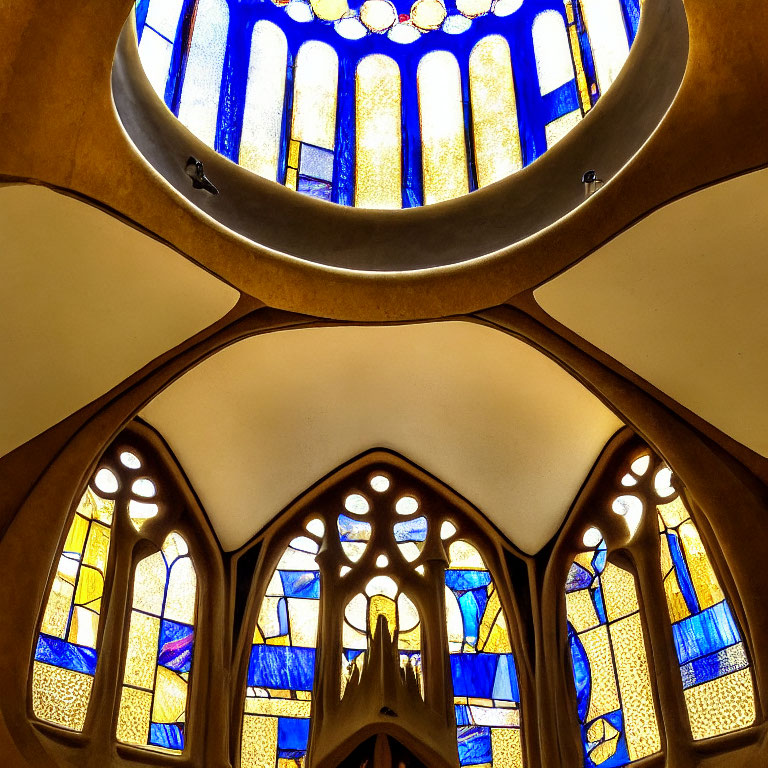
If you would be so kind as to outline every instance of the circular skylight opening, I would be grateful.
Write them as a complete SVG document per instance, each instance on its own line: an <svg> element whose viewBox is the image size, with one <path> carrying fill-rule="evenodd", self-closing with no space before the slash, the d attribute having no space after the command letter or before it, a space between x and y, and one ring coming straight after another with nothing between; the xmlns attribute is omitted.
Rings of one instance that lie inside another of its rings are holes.
<svg viewBox="0 0 768 768"><path fill-rule="evenodd" d="M397 501L395 507L397 513L401 515L409 515L415 513L419 507L418 501L413 496L404 496Z"/></svg>
<svg viewBox="0 0 768 768"><path fill-rule="evenodd" d="M96 474L94 480L97 489L107 494L113 494L117 492L119 487L118 479L112 471L106 468L100 468Z"/></svg>
<svg viewBox="0 0 768 768"><path fill-rule="evenodd" d="M345 509L353 514L364 515L369 511L369 503L361 494L351 494L346 497L344 503Z"/></svg>

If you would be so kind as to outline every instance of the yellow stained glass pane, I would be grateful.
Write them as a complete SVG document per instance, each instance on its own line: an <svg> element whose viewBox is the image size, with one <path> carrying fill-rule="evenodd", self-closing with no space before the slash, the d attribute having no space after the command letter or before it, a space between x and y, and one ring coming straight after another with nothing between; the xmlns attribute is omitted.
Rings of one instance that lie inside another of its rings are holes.
<svg viewBox="0 0 768 768"><path fill-rule="evenodd" d="M590 591L587 589L582 589L577 591L566 593L566 609L568 621L572 624L577 634L596 627L600 624L592 599Z"/></svg>
<svg viewBox="0 0 768 768"><path fill-rule="evenodd" d="M75 514L68 533L63 549L64 552L68 552L82 554L83 549L88 531L89 521L80 514Z"/></svg>
<svg viewBox="0 0 768 768"><path fill-rule="evenodd" d="M398 647L400 650L417 651L421 648L421 639L420 624L415 628L407 632L400 633L398 639Z"/></svg>
<svg viewBox="0 0 768 768"><path fill-rule="evenodd" d="M498 593L493 585L481 620L478 635L478 640L477 645L478 651L484 651L489 652L493 650L488 647L492 633L495 633L493 641L495 645L500 645L510 650L498 651L494 652L511 652ZM501 627L498 622L499 617L503 620Z"/></svg>
<svg viewBox="0 0 768 768"><path fill-rule="evenodd" d="M239 164L265 178L275 181L277 176L282 127L287 64L287 41L281 29L269 21L261 20L254 25L252 36L246 93L239 153Z"/></svg>
<svg viewBox="0 0 768 768"><path fill-rule="evenodd" d="M674 567L674 564L672 559L668 540L666 535L662 535L660 537L660 564L662 577L666 576ZM665 527L659 515L660 531L663 534L665 531Z"/></svg>
<svg viewBox="0 0 768 768"><path fill-rule="evenodd" d="M104 585L104 578L100 572L87 566L81 566L74 603L78 605L87 605L102 597Z"/></svg>
<svg viewBox="0 0 768 768"><path fill-rule="evenodd" d="M616 622L611 627L611 639L613 643L624 717L625 732L629 756L632 761L655 753L661 749L660 738L653 698L641 620L638 613Z"/></svg>
<svg viewBox="0 0 768 768"><path fill-rule="evenodd" d="M401 207L401 84L399 67L391 58L375 53L361 60L356 70L356 128L355 205L359 207L397 209Z"/></svg>
<svg viewBox="0 0 768 768"><path fill-rule="evenodd" d="M346 0L312 0L312 7L316 15L321 19L328 21L335 21L341 19L349 9Z"/></svg>
<svg viewBox="0 0 768 768"><path fill-rule="evenodd" d="M469 189L461 84L458 64L452 53L437 50L426 54L419 63L417 77L422 145L422 164L424 201L425 205L451 199L467 193Z"/></svg>
<svg viewBox="0 0 768 768"><path fill-rule="evenodd" d="M684 505L680 496L678 496L670 503L657 506L657 511L668 528L674 529L684 521L688 519L689 515L687 510Z"/></svg>
<svg viewBox="0 0 768 768"><path fill-rule="evenodd" d="M555 145L581 121L582 117L580 110L576 110L560 117L545 126L545 130L547 145L548 149Z"/></svg>
<svg viewBox="0 0 768 768"><path fill-rule="evenodd" d="M83 564L91 566L100 571L102 575L106 575L106 570L109 552L110 542L110 529L99 523L94 521L91 526L83 558Z"/></svg>
<svg viewBox="0 0 768 768"><path fill-rule="evenodd" d="M466 541L456 541L451 544L449 550L450 568L453 569L486 570L485 564L477 549Z"/></svg>
<svg viewBox="0 0 768 768"><path fill-rule="evenodd" d="M164 618L184 624L193 625L195 617L196 597L196 573L190 557L181 557L172 566L169 579L165 605Z"/></svg>
<svg viewBox="0 0 768 768"><path fill-rule="evenodd" d="M241 765L250 768L274 768L277 749L278 719L274 717L266 717L251 715L244 716L241 746Z"/></svg>
<svg viewBox="0 0 768 768"><path fill-rule="evenodd" d="M370 600L369 605L368 630L371 635L375 632L379 614L385 615L390 634L393 636L397 625L397 610L395 601L384 595L374 595Z"/></svg>
<svg viewBox="0 0 768 768"><path fill-rule="evenodd" d="M183 537L178 532L170 532L162 544L162 550L169 567L174 563L177 558L186 556L189 552L187 544Z"/></svg>
<svg viewBox="0 0 768 768"><path fill-rule="evenodd" d="M68 640L73 643L96 649L97 643L99 616L98 612L82 606L75 606L72 615Z"/></svg>
<svg viewBox="0 0 768 768"><path fill-rule="evenodd" d="M285 186L296 191L297 187L297 170L289 168L286 173L286 177Z"/></svg>
<svg viewBox="0 0 768 768"><path fill-rule="evenodd" d="M258 625L264 638L277 637L281 635L278 613L278 605L280 601L285 599L280 597L264 597L260 609L258 620Z"/></svg>
<svg viewBox="0 0 768 768"><path fill-rule="evenodd" d="M310 40L301 46L295 60L294 95L291 138L332 150L335 144L338 79L338 57L332 47L320 41Z"/></svg>
<svg viewBox="0 0 768 768"><path fill-rule="evenodd" d="M601 577L601 581L607 617L609 621L625 617L639 610L634 576L627 571L616 566L611 563L607 563Z"/></svg>
<svg viewBox="0 0 768 768"><path fill-rule="evenodd" d="M475 154L479 186L483 187L508 176L523 167L521 147L517 122L517 111L509 44L501 35L489 35L476 44L469 58L469 74Z"/></svg>
<svg viewBox="0 0 768 768"><path fill-rule="evenodd" d="M698 740L708 738L749 726L753 723L756 715L751 671L747 668L685 690L684 693L688 709L693 737Z"/></svg>
<svg viewBox="0 0 768 768"><path fill-rule="evenodd" d="M116 737L119 741L132 744L145 745L148 741L150 717L152 701L152 694L148 691L139 690L123 686L122 691L116 733Z"/></svg>
<svg viewBox="0 0 768 768"><path fill-rule="evenodd" d="M690 616L690 611L681 590L676 572L672 569L664 579L664 587L671 620L674 623Z"/></svg>
<svg viewBox="0 0 768 768"><path fill-rule="evenodd" d="M109 526L111 526L113 520L115 501L110 499L103 499L91 489L87 488L76 511L88 519L97 520Z"/></svg>
<svg viewBox="0 0 768 768"><path fill-rule="evenodd" d="M592 559L594 555L594 550L587 551L578 553L574 558L575 562L593 575L596 573L592 564Z"/></svg>
<svg viewBox="0 0 768 768"><path fill-rule="evenodd" d="M595 765L600 765L614 755L617 749L620 733L607 719L601 718L592 723L587 732L587 741L596 745L590 749L589 754L590 758Z"/></svg>
<svg viewBox="0 0 768 768"><path fill-rule="evenodd" d="M288 598L287 602L292 644L301 647L312 647L316 646L319 609L320 601L315 599L295 598Z"/></svg>
<svg viewBox="0 0 768 768"><path fill-rule="evenodd" d="M158 649L158 642L160 626L160 619L132 610L127 645L124 678L124 683L151 690L153 686Z"/></svg>
<svg viewBox="0 0 768 768"><path fill-rule="evenodd" d="M519 728L492 728L491 733L491 743L493 759L493 765L503 768L523 768L523 762L521 738L521 734Z"/></svg>
<svg viewBox="0 0 768 768"><path fill-rule="evenodd" d="M312 696L310 691L296 691L295 694L297 699L302 700L311 701Z"/></svg>
<svg viewBox="0 0 768 768"><path fill-rule="evenodd" d="M692 521L688 520L679 525L678 532L688 565L691 577L699 602L702 611L725 599L718 579L715 573L698 532Z"/></svg>
<svg viewBox="0 0 768 768"><path fill-rule="evenodd" d="M137 563L135 571L133 597L133 607L142 611L160 616L162 609L167 572L165 561L161 553L156 553L143 559Z"/></svg>
<svg viewBox="0 0 768 768"><path fill-rule="evenodd" d="M620 706L607 627L601 626L579 635L589 662L591 673L592 689L587 719L591 720L616 710Z"/></svg>
<svg viewBox="0 0 768 768"><path fill-rule="evenodd" d="M287 163L290 168L298 169L300 146L300 142L297 140L291 140L289 144L288 158Z"/></svg>
<svg viewBox="0 0 768 768"><path fill-rule="evenodd" d="M41 631L46 634L65 639L74 593L74 586L57 574L52 584L42 621Z"/></svg>
<svg viewBox="0 0 768 768"><path fill-rule="evenodd" d="M502 610L498 615L485 644L482 649L484 652L497 653L511 653L512 651L504 614Z"/></svg>
<svg viewBox="0 0 768 768"><path fill-rule="evenodd" d="M37 662L33 663L32 698L33 713L39 719L78 731L83 729L92 687L93 678L89 675Z"/></svg>
<svg viewBox="0 0 768 768"><path fill-rule="evenodd" d="M606 92L617 76L629 55L629 43L619 0L580 0L588 32L598 82L602 95Z"/></svg>
<svg viewBox="0 0 768 768"><path fill-rule="evenodd" d="M245 712L248 714L258 714L298 718L309 718L311 709L311 701L307 700L281 699L258 697L248 697L245 703Z"/></svg>
<svg viewBox="0 0 768 768"><path fill-rule="evenodd" d="M188 684L178 673L158 665L155 689L155 694L152 711L152 721L159 723L172 723L184 721L187 701Z"/></svg>

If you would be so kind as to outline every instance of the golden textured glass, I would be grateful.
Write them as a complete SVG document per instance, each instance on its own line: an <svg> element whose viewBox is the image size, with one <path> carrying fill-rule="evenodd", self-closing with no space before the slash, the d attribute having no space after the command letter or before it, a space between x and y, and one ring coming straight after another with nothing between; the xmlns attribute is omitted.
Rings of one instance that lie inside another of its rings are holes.
<svg viewBox="0 0 768 768"><path fill-rule="evenodd" d="M187 682L179 674L162 666L158 666L152 714L152 721L158 723L165 723L184 722L188 688Z"/></svg>
<svg viewBox="0 0 768 768"><path fill-rule="evenodd" d="M76 513L73 518L63 549L64 552L73 553L82 553L89 526L89 520L81 515Z"/></svg>
<svg viewBox="0 0 768 768"><path fill-rule="evenodd" d="M183 557L175 562L172 566L168 583L164 613L164 618L170 620L193 626L195 618L196 596L196 575L193 563L189 557Z"/></svg>
<svg viewBox="0 0 768 768"><path fill-rule="evenodd" d="M316 15L321 19L328 21L335 21L341 19L349 9L346 0L312 0L312 7Z"/></svg>
<svg viewBox="0 0 768 768"><path fill-rule="evenodd" d="M65 639L69 617L74 595L74 589L73 585L57 574L51 587L43 617L41 631L46 634Z"/></svg>
<svg viewBox="0 0 768 768"><path fill-rule="evenodd" d="M53 666L39 662L33 662L32 705L34 715L39 719L78 731L83 729L89 702L93 678L89 675Z"/></svg>
<svg viewBox="0 0 768 768"><path fill-rule="evenodd" d="M493 760L493 765L497 768L523 768L523 761L520 729L514 728L493 728L491 731L491 741Z"/></svg>
<svg viewBox="0 0 768 768"><path fill-rule="evenodd" d="M485 564L481 556L476 548L467 542L459 540L452 543L449 548L450 569L486 570Z"/></svg>
<svg viewBox="0 0 768 768"><path fill-rule="evenodd" d="M298 598L287 598L288 612L290 622L291 644L301 647L315 647L317 640L317 633L319 610L319 600Z"/></svg>
<svg viewBox="0 0 768 768"><path fill-rule="evenodd" d="M113 520L115 505L115 501L110 499L104 499L99 496L92 489L87 488L76 511L88 519L98 520L110 527Z"/></svg>
<svg viewBox="0 0 768 768"><path fill-rule="evenodd" d="M431 204L451 199L467 193L469 189L461 84L458 64L452 53L437 50L426 54L419 63L417 77L422 146L422 160L424 205Z"/></svg>
<svg viewBox="0 0 768 768"><path fill-rule="evenodd" d="M651 683L646 654L642 625L639 614L637 613L612 624L610 630L616 661L616 670L620 688L625 727L625 732L629 756L632 761L655 753L661 749L659 730L653 699Z"/></svg>
<svg viewBox="0 0 768 768"><path fill-rule="evenodd" d="M609 721L604 718L599 718L590 725L587 731L587 741L596 744L589 752L590 759L598 766L607 760L615 754L618 744L620 733Z"/></svg>
<svg viewBox="0 0 768 768"><path fill-rule="evenodd" d="M600 623L589 590L585 589L581 589L573 592L566 593L566 610L568 619L577 633L597 627Z"/></svg>
<svg viewBox="0 0 768 768"><path fill-rule="evenodd" d="M665 524L668 528L673 529L685 520L689 518L688 512L684 505L680 495L671 502L666 504L658 505L657 510Z"/></svg>
<svg viewBox="0 0 768 768"><path fill-rule="evenodd" d="M517 122L517 109L509 45L501 35L489 35L476 44L469 57L469 77L472 111L472 122L478 185L482 187L506 177L523 167L521 147Z"/></svg>
<svg viewBox="0 0 768 768"><path fill-rule="evenodd" d="M84 564L93 567L105 575L109 552L110 542L110 529L94 521L91 525L83 558Z"/></svg>
<svg viewBox="0 0 768 768"><path fill-rule="evenodd" d="M700 609L704 610L725 599L723 592L698 532L691 520L687 520L679 526L678 531L693 583L700 605Z"/></svg>
<svg viewBox="0 0 768 768"><path fill-rule="evenodd" d="M246 715L243 724L240 765L246 768L275 768L275 756L277 752L278 721L277 717L265 717Z"/></svg>
<svg viewBox="0 0 768 768"><path fill-rule="evenodd" d="M245 704L245 710L246 714L258 714L287 717L300 718L309 718L311 710L311 701L307 700L284 699L260 697L247 697Z"/></svg>
<svg viewBox="0 0 768 768"><path fill-rule="evenodd" d="M401 114L401 84L399 67L391 58L375 53L361 60L356 70L356 107L355 206L382 209L397 209L401 207L401 145L402 137Z"/></svg>
<svg viewBox="0 0 768 768"><path fill-rule="evenodd" d="M160 624L160 619L136 611L132 611L127 643L124 677L124 683L130 685L148 689L153 687L157 659Z"/></svg>
<svg viewBox="0 0 768 768"><path fill-rule="evenodd" d="M585 115L591 108L591 102L579 40L578 32L573 5L578 0L565 0L565 6L567 21L569 39L573 56L577 83L581 107Z"/></svg>
<svg viewBox="0 0 768 768"><path fill-rule="evenodd" d="M690 616L690 612L680 587L676 571L672 568L664 578L664 587L671 620L675 623Z"/></svg>
<svg viewBox="0 0 768 768"><path fill-rule="evenodd" d="M335 138L338 80L338 57L332 47L322 42L311 40L302 45L295 58L294 92L291 138L332 150L335 144Z"/></svg>
<svg viewBox="0 0 768 768"><path fill-rule="evenodd" d="M747 668L688 689L684 691L693 737L698 740L708 738L752 725L755 719L756 714L751 671Z"/></svg>
<svg viewBox="0 0 768 768"><path fill-rule="evenodd" d="M104 579L100 572L87 566L82 566L79 575L77 588L75 594L74 602L79 605L87 605L92 602L101 598L103 593Z"/></svg>
<svg viewBox="0 0 768 768"><path fill-rule="evenodd" d="M619 698L613 666L613 659L606 625L579 635L589 662L591 673L592 691L587 719L591 720L620 708Z"/></svg>
<svg viewBox="0 0 768 768"><path fill-rule="evenodd" d="M99 619L100 602L98 601L92 606L94 610L80 606L75 606L73 609L70 624L70 630L67 638L69 642L96 649Z"/></svg>
<svg viewBox="0 0 768 768"><path fill-rule="evenodd" d="M285 35L279 27L267 20L260 20L254 26L251 41L250 57L238 161L240 165L265 178L275 181L277 177L283 117L287 63L287 43Z"/></svg>
<svg viewBox="0 0 768 768"><path fill-rule="evenodd" d="M384 615L386 619L390 634L393 636L397 625L397 610L395 601L383 595L374 595L370 600L369 605L368 624L371 635L375 632L379 614Z"/></svg>
<svg viewBox="0 0 768 768"><path fill-rule="evenodd" d="M546 141L548 149L555 145L581 121L582 117L580 110L576 110L560 117L545 126Z"/></svg>
<svg viewBox="0 0 768 768"><path fill-rule="evenodd" d="M602 586L607 618L609 622L621 618L638 611L638 603L634 575L608 562L601 576Z"/></svg>
<svg viewBox="0 0 768 768"><path fill-rule="evenodd" d="M619 0L581 0L581 5L592 51L596 74L601 93L605 93L618 75L629 54L629 43Z"/></svg>
<svg viewBox="0 0 768 768"><path fill-rule="evenodd" d="M136 564L133 591L133 608L158 616L161 615L166 581L167 569L163 555L159 552L143 559Z"/></svg>
<svg viewBox="0 0 768 768"><path fill-rule="evenodd" d="M140 745L145 745L148 739L150 718L152 702L152 694L148 691L139 690L123 686L122 691L116 733L116 738L121 742Z"/></svg>

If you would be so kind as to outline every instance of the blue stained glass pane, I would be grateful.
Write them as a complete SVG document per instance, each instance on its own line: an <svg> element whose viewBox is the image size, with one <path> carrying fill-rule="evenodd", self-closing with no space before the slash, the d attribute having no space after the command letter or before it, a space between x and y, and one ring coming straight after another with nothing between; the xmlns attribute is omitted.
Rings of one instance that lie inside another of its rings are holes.
<svg viewBox="0 0 768 768"><path fill-rule="evenodd" d="M371 524L366 522L356 520L344 515L339 515L337 523L340 539L343 542L368 541L371 535Z"/></svg>
<svg viewBox="0 0 768 768"><path fill-rule="evenodd" d="M463 726L457 728L459 759L462 766L478 765L492 762L492 752L490 728L475 726Z"/></svg>
<svg viewBox="0 0 768 768"><path fill-rule="evenodd" d="M740 670L747 668L749 664L743 644L738 644L697 659L681 666L681 672L684 689L692 687Z"/></svg>
<svg viewBox="0 0 768 768"><path fill-rule="evenodd" d="M470 715L469 707L466 705L455 705L455 712L456 722L457 726L466 726L471 724L472 722Z"/></svg>
<svg viewBox="0 0 768 768"><path fill-rule="evenodd" d="M348 663L352 661L364 651L360 650L356 650L344 649L343 653Z"/></svg>
<svg viewBox="0 0 768 768"><path fill-rule="evenodd" d="M589 571L574 561L569 571L566 583L566 593L574 592L587 587L592 583L593 577Z"/></svg>
<svg viewBox="0 0 768 768"><path fill-rule="evenodd" d="M741 638L728 605L723 601L703 611L699 614L680 621L672 626L679 661L681 665L699 657L704 656L740 642Z"/></svg>
<svg viewBox="0 0 768 768"><path fill-rule="evenodd" d="M97 652L93 649L73 644L55 637L50 636L40 633L38 640L35 656L35 660L59 667L91 675L95 674L98 656Z"/></svg>
<svg viewBox="0 0 768 768"><path fill-rule="evenodd" d="M332 187L329 182L314 180L299 175L297 188L299 192L324 200L332 201Z"/></svg>
<svg viewBox="0 0 768 768"><path fill-rule="evenodd" d="M425 541L427 533L427 520L424 516L415 519L401 522L395 524L393 530L396 542L408 542Z"/></svg>
<svg viewBox="0 0 768 768"><path fill-rule="evenodd" d="M192 627L164 619L161 624L160 637L160 653L158 659L159 664L180 673L190 672L194 643L194 632Z"/></svg>
<svg viewBox="0 0 768 768"><path fill-rule="evenodd" d="M592 560L592 564L596 573L601 574L605 568L607 557L607 550L605 542L601 541L595 554Z"/></svg>
<svg viewBox="0 0 768 768"><path fill-rule="evenodd" d="M489 571L481 571L459 570L450 569L445 573L446 585L455 592L461 592L488 586L491 582L491 577Z"/></svg>
<svg viewBox="0 0 768 768"><path fill-rule="evenodd" d="M305 752L307 747L309 732L310 719L280 717L278 720L278 749L282 751L291 752ZM291 757L294 755L285 755L281 754L280 757Z"/></svg>
<svg viewBox="0 0 768 768"><path fill-rule="evenodd" d="M695 614L699 612L699 605L694 586L692 582L689 569L682 553L678 536L672 532L666 532L667 539L681 591L686 602L688 609L691 614Z"/></svg>
<svg viewBox="0 0 768 768"><path fill-rule="evenodd" d="M505 691L505 700L519 702L519 691L513 654L493 654L479 653L477 654L451 654L450 658L455 697L464 696L493 699L495 690ZM501 677L497 676L499 664L503 658Z"/></svg>
<svg viewBox="0 0 768 768"><path fill-rule="evenodd" d="M334 157L334 152L326 149L308 144L301 144L299 167L299 173L320 180L327 182L331 182L333 177Z"/></svg>
<svg viewBox="0 0 768 768"><path fill-rule="evenodd" d="M607 759L599 763L595 763L589 756L589 752L600 743L598 742L592 743L587 741L586 736L586 732L588 727L591 723L582 728L582 737L585 750L586 759L585 764L589 768L621 768L631 762L629 756L623 729L623 719L621 710L618 710L604 715L600 718L609 722L620 734L616 744L616 749L613 755Z"/></svg>
<svg viewBox="0 0 768 768"><path fill-rule="evenodd" d="M598 617L601 624L606 624L607 619L602 591L602 587L598 586L593 590L592 595L593 603Z"/></svg>
<svg viewBox="0 0 768 768"><path fill-rule="evenodd" d="M458 600L464 623L464 633L466 641L473 645L477 642L478 635L482 612L477 600L476 592L472 591L463 593L459 596Z"/></svg>
<svg viewBox="0 0 768 768"><path fill-rule="evenodd" d="M319 599L320 591L320 580L319 571L279 571L282 583L284 595L288 597Z"/></svg>
<svg viewBox="0 0 768 768"><path fill-rule="evenodd" d="M252 647L248 675L248 685L252 686L290 690L312 691L314 677L315 649L283 646L272 646L257 644Z"/></svg>
<svg viewBox="0 0 768 768"><path fill-rule="evenodd" d="M183 724L178 723L170 724L166 724L150 723L150 728L149 743L156 746L180 750L184 749L184 735Z"/></svg>
<svg viewBox="0 0 768 768"><path fill-rule="evenodd" d="M578 713L579 719L584 722L587 716L591 693L591 671L587 655L582 643L570 624L568 624L568 635L577 697Z"/></svg>
<svg viewBox="0 0 768 768"><path fill-rule="evenodd" d="M287 608L287 604L285 598L282 598L278 601L277 608L278 619L280 635L286 635L289 631L289 626Z"/></svg>

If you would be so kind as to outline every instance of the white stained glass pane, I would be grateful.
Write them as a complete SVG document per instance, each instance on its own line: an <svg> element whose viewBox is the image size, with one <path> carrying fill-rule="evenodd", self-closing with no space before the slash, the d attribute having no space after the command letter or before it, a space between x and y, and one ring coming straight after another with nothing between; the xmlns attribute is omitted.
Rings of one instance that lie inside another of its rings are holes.
<svg viewBox="0 0 768 768"><path fill-rule="evenodd" d="M267 179L277 180L285 90L287 62L287 43L284 33L274 24L268 21L259 21L254 26L252 38L239 158L240 165Z"/></svg>
<svg viewBox="0 0 768 768"><path fill-rule="evenodd" d="M534 52L541 96L547 94L574 79L575 75L568 37L563 17L558 11L548 10L538 15L533 22L532 32Z"/></svg>
<svg viewBox="0 0 768 768"><path fill-rule="evenodd" d="M469 59L469 74L478 183L482 187L499 180L521 169L523 165L517 120L516 102L509 45L505 39L497 34L481 39L473 49Z"/></svg>
<svg viewBox="0 0 768 768"><path fill-rule="evenodd" d="M335 137L338 82L338 57L332 47L327 44L314 40L303 43L296 57L294 81L294 99L291 138L331 150L334 149Z"/></svg>
<svg viewBox="0 0 768 768"><path fill-rule="evenodd" d="M146 19L146 23L169 40L173 41L175 38L183 5L183 0L151 0L147 13Z"/></svg>
<svg viewBox="0 0 768 768"><path fill-rule="evenodd" d="M399 69L395 61L385 56L377 54L366 57L359 63L356 74L356 170L355 205L360 207L397 209L401 207L401 85Z"/></svg>
<svg viewBox="0 0 768 768"><path fill-rule="evenodd" d="M199 0L185 73L178 118L196 136L210 146L214 146L217 124L219 99L228 28L229 14L226 0Z"/></svg>
<svg viewBox="0 0 768 768"><path fill-rule="evenodd" d="M172 44L149 28L145 28L139 47L139 54L142 66L152 87L159 97L163 100L167 82L172 54Z"/></svg>
<svg viewBox="0 0 768 768"><path fill-rule="evenodd" d="M555 145L581 121L582 115L580 110L575 110L560 117L548 124L545 128L546 140L548 149Z"/></svg>
<svg viewBox="0 0 768 768"><path fill-rule="evenodd" d="M417 74L422 144L422 157L424 204L436 203L468 193L468 176L460 76L458 64L454 56L446 51L434 51L424 56L419 64Z"/></svg>
<svg viewBox="0 0 768 768"><path fill-rule="evenodd" d="M596 74L601 93L605 93L617 76L629 55L629 45L619 0L582 0L582 6L594 59Z"/></svg>

